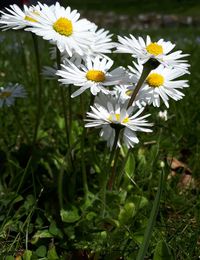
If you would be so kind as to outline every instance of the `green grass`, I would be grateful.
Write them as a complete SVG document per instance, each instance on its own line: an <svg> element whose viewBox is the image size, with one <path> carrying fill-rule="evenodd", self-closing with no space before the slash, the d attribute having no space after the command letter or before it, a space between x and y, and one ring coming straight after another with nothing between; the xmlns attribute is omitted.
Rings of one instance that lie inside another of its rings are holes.
<svg viewBox="0 0 200 260"><path fill-rule="evenodd" d="M161 171L160 162L164 163L164 168L166 179L160 207L146 259L163 260L161 259L196 260L200 254L199 243L200 231L200 204L199 187L200 119L199 115L200 107L199 68L200 46L196 38L200 31L194 28L164 28L166 29L130 32L136 35L150 35L156 40L162 37L177 43L177 48L190 55L191 73L188 77L190 82L190 88L184 90L185 96L181 101L177 102L170 101L170 107L168 111L169 119L165 122L159 119L157 115L159 110L151 107L148 111L152 114L151 121L155 124L153 128L154 132L148 135L140 135L141 142L133 149L123 171L120 171L128 151L124 148L120 153L117 169L119 173L113 191L108 191L107 196L104 216L102 216L102 196L100 188L103 184L105 173L105 163L109 157L109 151L105 149L106 143L97 139L99 131L90 131L85 139L84 160L88 181L89 193L86 201L83 187L81 143L83 127L82 118L82 110L79 98L74 99L72 104L73 118L71 141L73 145L74 166L73 170L68 163L68 151L65 139L65 130L60 98L56 81L43 79L42 119L38 138L35 146L25 139L12 110L8 108L0 109L0 209L0 259L13 259L13 255L26 254L23 259L76 259L98 259L135 259L140 245L157 190L159 175ZM9 82L18 82L24 85L28 93L28 98L23 101L19 100L14 108L18 115L31 140L33 136L37 98L35 90L37 83L37 74L35 66L35 59L31 36L27 33L19 32L1 32L0 65L0 84L5 84ZM166 177L171 173L166 157L174 157L186 164L191 169L194 184L186 189L180 181L183 175L183 169L177 170L177 174L170 179ZM48 52L49 45L40 39L40 48L42 65L51 65ZM117 64L128 65L131 61L129 55L115 54ZM85 108L89 104L88 96L84 94L83 99ZM107 28L118 34L126 34L117 29ZM165 110L163 105L160 110Z"/></svg>

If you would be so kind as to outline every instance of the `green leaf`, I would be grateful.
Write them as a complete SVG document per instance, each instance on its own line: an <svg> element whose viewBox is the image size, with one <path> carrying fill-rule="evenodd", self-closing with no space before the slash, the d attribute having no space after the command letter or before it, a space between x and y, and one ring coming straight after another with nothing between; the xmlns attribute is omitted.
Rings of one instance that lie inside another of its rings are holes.
<svg viewBox="0 0 200 260"><path fill-rule="evenodd" d="M40 238L52 238L53 236L48 230L44 230L40 231L40 230L36 232L32 238L31 242L32 244L36 244Z"/></svg>
<svg viewBox="0 0 200 260"><path fill-rule="evenodd" d="M156 246L154 254L153 260L174 260L174 257L173 257L171 252L166 242L164 241L159 241Z"/></svg>
<svg viewBox="0 0 200 260"><path fill-rule="evenodd" d="M68 223L73 223L79 220L80 219L80 215L78 213L78 209L76 207L72 206L71 210L67 210L61 209L61 212L60 213L62 221Z"/></svg>
<svg viewBox="0 0 200 260"><path fill-rule="evenodd" d="M50 224L49 231L52 235L57 236L61 238L63 238L63 235L60 229L57 227L55 222L54 221Z"/></svg>
<svg viewBox="0 0 200 260"><path fill-rule="evenodd" d="M89 221L90 221L96 217L98 215L94 212L90 212L86 215L86 219Z"/></svg>
<svg viewBox="0 0 200 260"><path fill-rule="evenodd" d="M54 246L50 249L49 250L47 256L48 260L55 260L59 259L59 258L56 251L55 246Z"/></svg>
<svg viewBox="0 0 200 260"><path fill-rule="evenodd" d="M12 256L6 256L5 260L14 260L14 257Z"/></svg>
<svg viewBox="0 0 200 260"><path fill-rule="evenodd" d="M25 250L23 257L23 260L31 260L32 255L32 251L28 250Z"/></svg>
<svg viewBox="0 0 200 260"><path fill-rule="evenodd" d="M126 203L122 209L121 209L118 217L120 224L124 225L125 224L126 224L135 216L136 212L135 204L131 202L127 203Z"/></svg>
<svg viewBox="0 0 200 260"><path fill-rule="evenodd" d="M156 217L159 209L160 202L164 184L164 171L162 171L160 175L158 188L155 199L153 205L148 222L147 227L144 234L144 239L140 247L136 260L139 260L144 259L149 245L153 231L154 226L156 221Z"/></svg>
<svg viewBox="0 0 200 260"><path fill-rule="evenodd" d="M133 154L129 154L129 156L126 163L125 167L125 171L129 176L129 177L133 176L133 175L135 171L135 159Z"/></svg>
<svg viewBox="0 0 200 260"><path fill-rule="evenodd" d="M41 257L45 257L47 252L47 250L45 246L43 245L41 246L35 251L37 255L37 256Z"/></svg>
<svg viewBox="0 0 200 260"><path fill-rule="evenodd" d="M140 209L146 206L147 206L148 202L147 198L142 196L136 195L135 195L131 197L130 201L132 201L135 205L137 209Z"/></svg>
<svg viewBox="0 0 200 260"><path fill-rule="evenodd" d="M144 237L144 235L145 229L143 229L145 228L141 229L133 233L132 237L137 244L140 245L142 244Z"/></svg>

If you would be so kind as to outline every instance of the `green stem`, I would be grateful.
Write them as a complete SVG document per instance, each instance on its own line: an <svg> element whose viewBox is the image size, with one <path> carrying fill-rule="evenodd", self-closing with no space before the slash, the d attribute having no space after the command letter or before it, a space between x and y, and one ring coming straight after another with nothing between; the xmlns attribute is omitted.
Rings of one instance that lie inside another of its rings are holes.
<svg viewBox="0 0 200 260"><path fill-rule="evenodd" d="M164 184L164 179L165 173L164 175L164 170L162 169L160 176L158 189L156 195L150 215L145 232L143 242L140 247L136 260L144 260L146 254L150 241L153 231L154 226L156 221L156 218L158 213L160 202Z"/></svg>
<svg viewBox="0 0 200 260"><path fill-rule="evenodd" d="M115 137L112 149L109 160L108 164L108 168L110 171L110 169L112 165L111 166L114 157L117 146L118 141L120 132L120 130L121 129L117 128L115 130Z"/></svg>
<svg viewBox="0 0 200 260"><path fill-rule="evenodd" d="M112 171L108 184L108 189L111 190L112 190L114 182L115 182L116 170L118 159L120 153L120 149L118 148L116 151L114 159L114 164L112 168L111 167Z"/></svg>
<svg viewBox="0 0 200 260"><path fill-rule="evenodd" d="M70 151L70 144L69 129L67 113L67 109L66 98L67 96L66 95L65 88L64 90L63 86L59 86L60 92L61 103L62 105L64 118L65 124L66 141L67 141L68 148ZM57 47L57 66L59 70L61 68L60 64L61 60L60 53L59 49Z"/></svg>
<svg viewBox="0 0 200 260"><path fill-rule="evenodd" d="M72 100L71 95L72 91L72 87L70 84L68 87L68 98L69 112L68 116L69 120L68 122L69 130L69 140L71 137L72 122Z"/></svg>
<svg viewBox="0 0 200 260"><path fill-rule="evenodd" d="M64 171L63 167L61 167L58 177L58 187L57 185L58 191L58 197L60 209L64 208L63 207L63 181Z"/></svg>
<svg viewBox="0 0 200 260"><path fill-rule="evenodd" d="M158 67L159 63L158 61L153 59L149 59L143 66L143 68L142 73L138 82L133 92L130 100L129 101L127 108L129 108L133 103L139 91L147 77L151 71L152 70Z"/></svg>
<svg viewBox="0 0 200 260"><path fill-rule="evenodd" d="M37 36L35 36L32 32L32 36L34 48L36 60L37 74L38 80L37 97L37 106L36 119L34 133L33 140L33 144L35 144L37 137L40 123L42 110L42 85L41 70L40 57L39 52L39 48L38 43Z"/></svg>
<svg viewBox="0 0 200 260"><path fill-rule="evenodd" d="M103 218L105 214L106 198L106 190L108 181L108 177L107 177L111 170L112 168L112 162L115 155L116 150L119 137L121 128L115 128L115 137L112 149L108 163L107 170L107 172L108 174L105 174L103 183L102 188L101 196L102 202L102 216ZM113 183L113 178L114 178L111 174L110 180L109 178L109 183ZM115 162L114 163L115 165Z"/></svg>
<svg viewBox="0 0 200 260"><path fill-rule="evenodd" d="M88 197L88 190L89 192L88 188L87 175L85 163L85 156L84 149L86 133L86 129L83 125L84 128L83 129L81 140L81 162L82 172L83 186L85 198L86 201ZM80 95L81 108L83 115L82 115L84 120L85 115L84 114L85 108L84 110L84 105L82 95Z"/></svg>
<svg viewBox="0 0 200 260"><path fill-rule="evenodd" d="M127 152L125 157L122 162L121 166L119 170L119 173L118 184L120 184L122 177L122 176L124 173L124 169L128 160L131 150L130 148L128 151L129 152Z"/></svg>

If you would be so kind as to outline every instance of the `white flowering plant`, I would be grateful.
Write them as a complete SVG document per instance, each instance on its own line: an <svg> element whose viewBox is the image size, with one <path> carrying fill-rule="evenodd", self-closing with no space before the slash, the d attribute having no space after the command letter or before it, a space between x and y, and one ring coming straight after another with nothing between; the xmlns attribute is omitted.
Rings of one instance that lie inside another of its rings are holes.
<svg viewBox="0 0 200 260"><path fill-rule="evenodd" d="M33 202L27 202L27 215L22 231L26 228L26 243L22 242L23 255L35 256L36 248L39 244L45 245L51 241L51 245L44 255L48 257L53 253L56 258L44 258L48 259L62 259L61 255L70 255L76 257L76 251L96 257L113 255L111 259L144 259L152 236L165 178L163 161L159 167L159 182L150 216L145 216L145 222L138 219L143 217L144 208L150 205L148 199L139 192L140 188L135 182L133 174L136 160L134 156L137 150L141 165L143 161L142 146L150 141L153 135L155 124L152 120L150 112L155 109L159 115L167 120L167 114L160 111L161 106L169 108L171 100L177 101L183 98L185 89L190 86L186 77L189 73L188 55L179 50L175 50L175 44L161 39L154 41L147 35L145 39L141 37L130 36L118 36L114 42L112 33L81 17L77 10L61 6L58 2L50 6L39 3L35 6L24 6L23 10L16 5L12 5L1 12L0 25L1 30L18 29L31 34L33 39L37 69L37 89L32 89L35 99L35 119L31 127L24 127L14 108L10 112L16 116L26 150L22 148L25 157L20 160L19 167L24 168L24 175L16 193L20 192L25 176L35 195ZM16 97L28 97L23 87L16 84L0 89L0 109L5 109L7 114ZM39 45L40 41L39 36L54 46L48 54L52 64L42 70L41 63L42 52ZM128 54L133 61L125 67L113 60L118 55L124 59ZM35 226L38 223L39 229L29 227L31 215L36 216ZM60 112L47 121L48 113L54 113L55 103ZM158 149L156 151L153 160L158 159ZM145 169L151 171L151 161ZM5 232L7 218L2 226ZM134 234L140 231L140 239ZM33 184L29 182L28 177L32 178ZM50 147L49 142L52 150L42 147ZM21 211L26 204L22 204ZM39 207L44 213L39 212ZM41 172L42 176L36 175ZM134 252L129 252L134 248Z"/></svg>

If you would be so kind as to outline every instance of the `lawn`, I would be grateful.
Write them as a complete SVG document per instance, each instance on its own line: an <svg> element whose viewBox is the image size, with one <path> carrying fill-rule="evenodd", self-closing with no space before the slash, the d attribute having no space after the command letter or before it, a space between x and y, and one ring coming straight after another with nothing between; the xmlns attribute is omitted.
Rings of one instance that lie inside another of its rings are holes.
<svg viewBox="0 0 200 260"><path fill-rule="evenodd" d="M146 110L151 114L150 121L154 123L153 132L139 134L140 143L129 151L124 145L119 151L118 159L111 168L107 167L111 152L106 146L106 142L99 138L99 130L93 128L86 131L83 120L90 104L90 95L85 92L80 96L73 99L69 97L71 89L63 88L61 93L56 79L47 79L37 71L37 60L34 46L35 38L31 33L22 31L12 31L0 32L0 85L4 86L10 82L22 84L27 92L27 98L19 100L13 106L0 108L0 251L0 259L11 260L28 259L106 259L110 260L125 259L129 260L136 259L143 240L145 231L148 227L150 214L159 190L160 176L164 176L163 189L159 199L160 203L145 259L152 260L197 260L200 255L200 196L199 192L200 152L200 118L199 85L200 75L199 71L200 51L200 28L191 26L138 29L132 31L127 28L120 30L120 22L117 27L105 27L113 33L115 41L117 35L151 36L154 41L163 38L176 43L176 49L189 54L190 72L186 77L189 81L189 88L184 88L184 98L178 102L171 100L166 121L159 117L159 112L167 109L163 103L160 108L150 107ZM200 6L198 1L169 1L163 1L163 5L158 5L158 1L115 1L115 6L110 0L104 4L100 1L74 1L67 1L74 7L87 13L88 6L90 10L116 11L122 13L134 14L152 11L170 13L174 10L179 15L196 15ZM38 37L40 62L42 67L53 65L49 54L50 44ZM130 55L112 53L111 57L116 61L114 67L131 65L132 59ZM116 174L113 187L106 189L105 180L113 168ZM66 100L67 112L67 123L71 126L66 130L62 104L64 96ZM37 118L38 114L40 119L36 135ZM65 136L70 128L70 138ZM42 99L37 98L40 90Z"/></svg>

